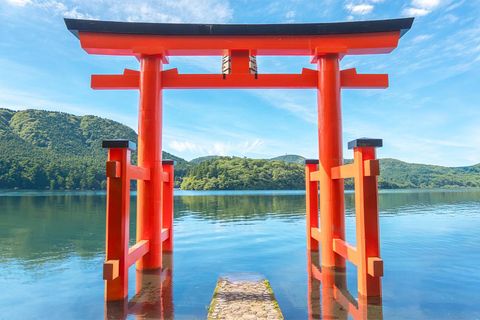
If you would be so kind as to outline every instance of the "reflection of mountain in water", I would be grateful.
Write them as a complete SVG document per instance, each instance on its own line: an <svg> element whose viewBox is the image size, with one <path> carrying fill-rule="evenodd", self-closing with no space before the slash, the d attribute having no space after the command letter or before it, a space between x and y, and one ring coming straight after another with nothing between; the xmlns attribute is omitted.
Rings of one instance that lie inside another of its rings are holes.
<svg viewBox="0 0 480 320"><path fill-rule="evenodd" d="M189 196L175 197L175 218L179 218L193 214L197 217L202 219L222 221L235 220L244 220L274 218L287 218L297 219L305 213L305 195L219 195L217 196Z"/></svg>
<svg viewBox="0 0 480 320"><path fill-rule="evenodd" d="M11 259L17 259L27 267L31 267L32 263L46 263L53 260L65 259L70 255L76 255L82 258L89 259L103 255L105 251L105 227L106 195L77 195L73 193L66 195L30 196L0 196L0 248L0 263L6 263ZM178 224L182 224L182 219L188 217L215 222L226 222L273 219L296 220L304 219L305 195L250 195L175 196L175 218ZM437 213L439 207L452 206L447 212L459 212L468 213L470 206L476 206L480 200L480 191L399 191L379 194L380 214L416 214L428 212ZM130 238L133 245L135 236L136 198L131 197ZM354 213L354 194L348 193L346 197L346 215Z"/></svg>

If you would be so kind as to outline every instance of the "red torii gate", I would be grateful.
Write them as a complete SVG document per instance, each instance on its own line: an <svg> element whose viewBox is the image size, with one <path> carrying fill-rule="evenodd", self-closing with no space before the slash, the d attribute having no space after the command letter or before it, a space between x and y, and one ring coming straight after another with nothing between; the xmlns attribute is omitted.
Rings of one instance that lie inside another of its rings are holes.
<svg viewBox="0 0 480 320"><path fill-rule="evenodd" d="M173 162L162 162L162 89L228 89L239 88L262 89L318 89L319 161L306 161L307 211L307 246L309 250L318 250L321 242L321 265L326 268L345 268L346 259L358 266L359 297L380 299L383 269L378 240L378 209L377 188L378 162L375 158L375 147L381 146L380 139L357 139L348 144L355 152L355 162L350 165L343 166L341 108L341 88L388 88L388 74L357 74L356 69L340 70L339 61L346 55L356 55L389 53L395 49L401 36L411 28L413 18L402 19L333 23L241 25L201 24L136 23L65 19L67 27L80 41L82 48L90 54L135 56L140 62L140 71L126 69L122 75L92 75L92 89L140 89L138 140L138 167L130 164L130 151L136 146L128 141L104 141L104 147L109 148L109 159L107 163L107 260L104 266L107 301L124 299L128 293L128 268L136 262L138 270L159 269L162 264L162 251L173 251ZM250 74L250 59L251 55L278 56L313 56L311 62L317 64L317 70L305 69L299 74ZM175 69L162 71L170 56L226 56L230 56L231 69L228 74L181 74ZM356 178L357 248L345 242L343 178ZM130 249L128 245L129 179L138 179L137 244ZM320 212L321 229L318 222L318 182L321 190ZM319 271L316 267L312 272L320 278Z"/></svg>

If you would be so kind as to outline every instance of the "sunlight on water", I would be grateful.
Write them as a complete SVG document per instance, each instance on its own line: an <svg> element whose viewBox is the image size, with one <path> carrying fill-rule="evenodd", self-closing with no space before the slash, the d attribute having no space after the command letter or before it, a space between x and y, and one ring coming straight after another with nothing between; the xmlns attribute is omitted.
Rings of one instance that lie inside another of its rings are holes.
<svg viewBox="0 0 480 320"><path fill-rule="evenodd" d="M373 319L480 319L480 271L480 191L476 190L381 191L379 198L382 258L385 262L385 275L383 279L383 305L367 308L357 303L356 268L349 263L346 273L333 274L331 290L326 280L323 286L307 273L307 256L305 234L305 197L302 191L203 192L179 191L175 195L174 254L172 258L173 268L166 268L163 273L140 274L130 267L129 301L105 307L102 274L105 245L105 209L106 197L104 191L69 192L55 191L0 191L0 288L0 318L57 319L98 319L106 316L137 319L154 318L205 319L217 280L221 274L251 272L262 274L268 279L286 319L304 319L320 317L346 319L353 316ZM354 195L346 193L346 221L347 241L355 244ZM135 242L135 199L132 195L131 242ZM145 286L136 294L135 279ZM342 305L332 296L345 298ZM351 304L350 317L344 303Z"/></svg>

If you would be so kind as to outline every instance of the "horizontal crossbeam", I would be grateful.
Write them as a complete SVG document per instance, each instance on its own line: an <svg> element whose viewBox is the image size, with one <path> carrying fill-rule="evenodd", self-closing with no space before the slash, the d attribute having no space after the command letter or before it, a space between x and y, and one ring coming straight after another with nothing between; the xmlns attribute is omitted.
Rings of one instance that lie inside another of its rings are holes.
<svg viewBox="0 0 480 320"><path fill-rule="evenodd" d="M321 233L318 227L315 227L311 228L311 237L316 240L320 242L321 242Z"/></svg>
<svg viewBox="0 0 480 320"><path fill-rule="evenodd" d="M169 238L169 228L163 228L161 232L161 242L163 242Z"/></svg>
<svg viewBox="0 0 480 320"><path fill-rule="evenodd" d="M116 279L119 275L119 260L109 260L104 263L103 268L103 279L106 280L112 280Z"/></svg>
<svg viewBox="0 0 480 320"><path fill-rule="evenodd" d="M359 255L356 247L352 245L347 243L343 240L339 239L334 239L333 242L333 251L357 266L359 265Z"/></svg>
<svg viewBox="0 0 480 320"><path fill-rule="evenodd" d="M374 277L379 277L383 276L383 260L377 257L369 257L367 261L367 269L369 274Z"/></svg>
<svg viewBox="0 0 480 320"><path fill-rule="evenodd" d="M179 74L177 69L170 69L162 72L162 76L161 85L163 89L239 89L243 88L262 89L276 88L279 89L318 89L318 71L304 68L301 74L252 74L248 73L238 74ZM91 87L98 90L113 89L138 89L140 82L140 72L126 69L123 75L92 75L91 82ZM388 87L388 75L378 74L357 74L355 69L349 69L341 72L341 84L343 88L384 88Z"/></svg>
<svg viewBox="0 0 480 320"><path fill-rule="evenodd" d="M351 163L353 164L344 165L332 168L332 179L338 179L355 178L356 163ZM373 159L364 161L364 171L363 176L369 177L372 176L378 176L380 173L379 159ZM313 172L312 174L311 176L313 176Z"/></svg>
<svg viewBox="0 0 480 320"><path fill-rule="evenodd" d="M332 168L332 179L338 179L353 178L355 175L355 164L351 163L353 164L344 165Z"/></svg>
<svg viewBox="0 0 480 320"><path fill-rule="evenodd" d="M162 172L162 181L165 182L169 182L170 178L169 180L169 173L167 172Z"/></svg>
<svg viewBox="0 0 480 320"><path fill-rule="evenodd" d="M243 49L250 50L252 55L293 56L313 56L320 53L316 48L320 48L327 53L335 52L338 47L348 55L391 53L397 46L401 31L391 31L389 32L380 32L330 35L285 35L279 36L257 35L232 35L224 36L218 35L210 36L178 35L174 36L162 35L117 34L86 32L78 32L82 48L89 54L118 55L128 55L133 56L138 53L133 49L141 47L158 47L160 43L167 56L209 56L214 55L221 56L233 50Z"/></svg>
<svg viewBox="0 0 480 320"><path fill-rule="evenodd" d="M341 80L341 85L343 89L383 89L388 88L389 84L388 79L388 74L357 74L356 69L352 67L352 69L343 70L340 72Z"/></svg>
<svg viewBox="0 0 480 320"><path fill-rule="evenodd" d="M147 240L141 240L129 249L128 258L128 268L132 265L137 261L149 251L149 241Z"/></svg>
<svg viewBox="0 0 480 320"><path fill-rule="evenodd" d="M141 180L150 180L150 169L136 166L132 165L129 165L129 175L130 179Z"/></svg>

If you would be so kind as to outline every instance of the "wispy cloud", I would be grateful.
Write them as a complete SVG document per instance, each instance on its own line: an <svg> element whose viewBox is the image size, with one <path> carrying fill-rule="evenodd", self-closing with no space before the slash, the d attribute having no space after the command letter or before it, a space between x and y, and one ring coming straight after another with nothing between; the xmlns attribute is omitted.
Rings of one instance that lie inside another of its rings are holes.
<svg viewBox="0 0 480 320"><path fill-rule="evenodd" d="M230 141L211 141L196 137L189 140L177 141L179 140L174 140L168 143L168 147L182 154L188 155L189 154L214 155L226 156L231 155L242 155L242 156L254 154L264 154L261 152L266 143L266 141L259 139L234 142Z"/></svg>
<svg viewBox="0 0 480 320"><path fill-rule="evenodd" d="M174 22L222 23L230 21L233 15L233 11L230 7L228 1L218 0L162 0L132 1L115 0L110 2L110 9L116 12L120 18L126 19L130 21Z"/></svg>
<svg viewBox="0 0 480 320"><path fill-rule="evenodd" d="M70 6L64 2L62 2L51 0L42 1L20 0L6 0L9 4L22 7L29 6L39 9L47 11L57 15L70 18L83 19L93 19L94 17L89 14L84 12L80 12L78 6Z"/></svg>
<svg viewBox="0 0 480 320"><path fill-rule="evenodd" d="M349 4L345 5L345 9L346 9L351 13L349 14L358 15L364 15L368 14L372 12L374 8L374 6L370 4L358 4L356 5L352 4Z"/></svg>
<svg viewBox="0 0 480 320"><path fill-rule="evenodd" d="M316 103L315 96L307 93L305 90L294 90L282 91L273 89L271 90L262 90L248 91L250 92L272 106L285 110L302 119L310 123L317 123L318 120L316 110Z"/></svg>
<svg viewBox="0 0 480 320"><path fill-rule="evenodd" d="M186 22L209 23L218 23L227 22L231 20L233 16L233 9L230 8L229 1L221 0L126 0L74 1L64 1L46 0L42 1L22 0L6 0L9 4L22 7L31 6L36 8L45 10L64 17L86 19L122 20L133 21L160 22Z"/></svg>
<svg viewBox="0 0 480 320"><path fill-rule="evenodd" d="M344 6L344 8L348 11L350 15L349 20L353 19L355 15L356 16L363 16L371 14L375 8L376 5L383 2L385 0L347 0Z"/></svg>
<svg viewBox="0 0 480 320"><path fill-rule="evenodd" d="M427 40L433 37L431 36L433 35L420 35L416 37L411 41L414 43L422 43Z"/></svg>
<svg viewBox="0 0 480 320"><path fill-rule="evenodd" d="M409 16L416 16L418 17L427 15L441 4L441 0L412 0L411 5L408 7L404 9L403 14Z"/></svg>
<svg viewBox="0 0 480 320"><path fill-rule="evenodd" d="M20 6L24 6L31 3L31 1L29 0L6 0L6 2L11 4L14 5Z"/></svg>

